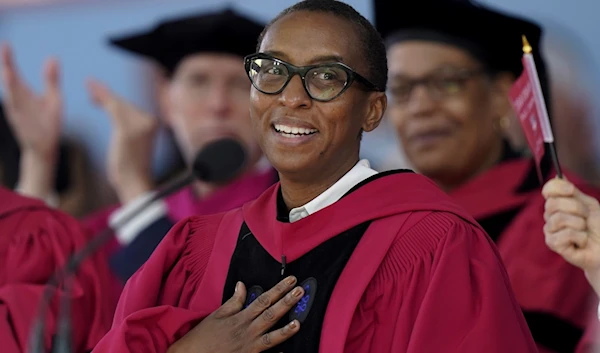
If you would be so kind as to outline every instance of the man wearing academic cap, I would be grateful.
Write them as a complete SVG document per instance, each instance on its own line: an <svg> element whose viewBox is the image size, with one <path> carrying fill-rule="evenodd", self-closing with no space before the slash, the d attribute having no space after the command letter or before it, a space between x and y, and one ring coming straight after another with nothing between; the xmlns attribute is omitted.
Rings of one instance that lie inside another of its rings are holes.
<svg viewBox="0 0 600 353"><path fill-rule="evenodd" d="M591 289L581 271L566 262L544 245L544 200L535 167L531 160L514 151L504 137L503 126L513 113L507 93L521 72L522 34L532 45L545 98L549 100L548 81L543 60L539 55L540 27L531 22L465 1L430 1L413 5L400 12L390 11L390 1L375 0L377 27L386 40L389 65L388 116L396 129L407 157L416 170L432 179L473 215L497 244L511 279L512 284L531 331L541 352L573 352L588 321L590 310ZM599 192L581 184L575 176L569 177L583 189L596 196ZM541 166L545 177L552 175L546 159Z"/></svg>
<svg viewBox="0 0 600 353"><path fill-rule="evenodd" d="M248 153L248 169L244 175L226 186L210 185L198 182L163 201L155 203L126 226L117 231L117 238L125 247L113 257L113 265L126 280L147 258L173 224L180 219L193 215L221 212L239 206L256 197L276 180L276 174L264 159L251 131L248 111L250 86L244 71L243 56L254 51L255 43L264 25L226 8L222 11L183 18L167 19L151 29L111 40L114 46L154 61L162 75L158 95L162 121L173 133L178 146L186 162L190 165L197 152L208 143L217 139L231 137L240 141ZM111 116L115 128L109 153L109 178L123 204L118 210L110 210L109 223L116 222L153 195L150 174L151 151L157 120L112 93L100 83L93 81L89 84L90 93L95 102ZM107 225L107 212L91 218L87 222L95 230Z"/></svg>
<svg viewBox="0 0 600 353"><path fill-rule="evenodd" d="M231 137L240 141L248 153L248 168L242 176L227 185L211 185L198 182L166 199L155 203L115 233L121 247L111 258L112 266L124 281L137 270L176 221L192 215L221 212L239 206L256 197L276 180L276 174L264 160L251 132L248 111L250 85L244 71L243 56L252 52L263 25L231 10L227 10L183 18L167 19L151 29L111 40L112 45L150 60L157 65L159 80L158 99L162 121L173 133L186 162L191 163L196 153L208 143L220 138ZM151 176L151 154L159 121L112 92L100 82L93 80L87 84L91 97L111 118L114 127L108 155L108 168L109 180L123 204L88 217L84 222L88 230L94 233L124 217L153 195L154 183Z"/></svg>

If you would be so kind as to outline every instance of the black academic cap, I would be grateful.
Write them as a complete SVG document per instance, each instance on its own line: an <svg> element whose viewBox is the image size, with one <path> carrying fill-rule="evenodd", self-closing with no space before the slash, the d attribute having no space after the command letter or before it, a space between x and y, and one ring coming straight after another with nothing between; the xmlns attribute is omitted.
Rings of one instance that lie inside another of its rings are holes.
<svg viewBox="0 0 600 353"><path fill-rule="evenodd" d="M154 60L172 74L180 61L187 56L193 54L206 52L227 53L242 56L254 53L258 38L265 25L237 13L229 8L218 12L208 12L193 16L168 19L158 24L150 30L110 39L110 43L120 48Z"/></svg>
<svg viewBox="0 0 600 353"><path fill-rule="evenodd" d="M393 0L375 0L375 24L377 28L388 43L405 39L424 39L433 33L441 34L437 38L431 37L430 39L448 42L465 48L481 60L492 70L503 71L509 71L518 76L522 70L522 35L526 36L534 51L539 53L539 47L542 31L538 25L530 21L500 12L467 0L419 0L409 5L397 6Z"/></svg>

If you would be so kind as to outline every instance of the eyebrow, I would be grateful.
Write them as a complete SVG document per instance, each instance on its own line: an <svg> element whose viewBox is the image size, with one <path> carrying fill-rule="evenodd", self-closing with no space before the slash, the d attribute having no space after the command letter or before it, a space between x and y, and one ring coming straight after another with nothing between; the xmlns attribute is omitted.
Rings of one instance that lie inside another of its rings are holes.
<svg viewBox="0 0 600 353"><path fill-rule="evenodd" d="M310 65L322 63L328 63L337 62L344 63L343 57L338 55L320 55L310 59L307 64ZM289 57L285 53L277 51L265 51L264 53L285 61L289 61Z"/></svg>

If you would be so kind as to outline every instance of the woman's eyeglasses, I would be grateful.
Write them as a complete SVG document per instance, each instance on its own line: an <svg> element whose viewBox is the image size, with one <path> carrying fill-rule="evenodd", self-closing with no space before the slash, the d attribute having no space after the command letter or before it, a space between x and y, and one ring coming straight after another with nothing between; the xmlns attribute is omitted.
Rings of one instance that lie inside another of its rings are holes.
<svg viewBox="0 0 600 353"><path fill-rule="evenodd" d="M322 102L328 102L338 97L356 81L362 84L368 91L383 91L346 65L341 63L330 63L298 67L263 53L251 54L245 58L245 68L252 85L259 91L266 94L274 95L282 92L294 75L298 74L308 95L314 100Z"/></svg>
<svg viewBox="0 0 600 353"><path fill-rule="evenodd" d="M432 98L437 100L453 96L463 91L467 81L477 76L487 74L483 69L463 69L452 72L445 70L442 72L436 72L424 78L418 79L391 79L388 88L388 95L392 100L392 102L403 103L407 103L410 99L415 88L421 85L425 87Z"/></svg>

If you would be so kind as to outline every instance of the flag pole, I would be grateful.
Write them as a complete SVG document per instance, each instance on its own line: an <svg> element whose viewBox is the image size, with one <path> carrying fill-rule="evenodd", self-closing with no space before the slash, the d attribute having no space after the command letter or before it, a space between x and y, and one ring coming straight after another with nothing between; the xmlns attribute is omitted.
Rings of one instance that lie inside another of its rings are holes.
<svg viewBox="0 0 600 353"><path fill-rule="evenodd" d="M524 64L524 68L528 73L532 79L532 82L536 105L541 116L539 116L544 142L548 144L551 156L552 162L558 177L563 179L563 175L558 158L553 135L548 114L535 63L532 53L532 48L527 40L526 36L522 34Z"/></svg>

